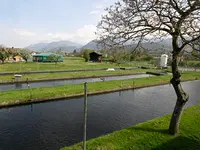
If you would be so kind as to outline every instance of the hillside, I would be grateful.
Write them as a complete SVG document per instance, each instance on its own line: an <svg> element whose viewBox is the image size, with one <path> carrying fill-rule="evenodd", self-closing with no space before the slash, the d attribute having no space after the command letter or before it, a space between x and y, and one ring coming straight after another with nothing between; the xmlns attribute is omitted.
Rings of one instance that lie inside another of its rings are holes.
<svg viewBox="0 0 200 150"><path fill-rule="evenodd" d="M160 42L152 43L143 43L142 46L144 49L149 50L147 51L151 54L156 54L154 53L158 54L167 53L171 51L172 49L171 43L171 39L166 39ZM98 45L97 44L95 41L96 40L93 40L91 41L82 47L80 48L83 49L89 49L98 50L102 48ZM131 50L135 48L136 46L136 44L129 44L131 45L126 45L125 48L129 50Z"/></svg>
<svg viewBox="0 0 200 150"><path fill-rule="evenodd" d="M39 43L31 45L25 48L30 48L28 49L33 50L39 52L49 51L50 52L54 52L58 50L64 51L67 52L72 52L76 49L78 51L82 49L88 49L97 50L101 49L101 46L97 44L98 43L94 40L91 41L85 45L81 47L81 45L70 41L59 41L48 43ZM171 52L172 48L171 43L171 39L166 39L160 42L152 43L144 43L142 44L143 48L147 50L149 53L150 54L154 55L157 54L167 53ZM126 46L125 45L126 49L131 50L135 48L136 46L136 44L131 44Z"/></svg>
<svg viewBox="0 0 200 150"><path fill-rule="evenodd" d="M63 50L61 51L71 52L75 49L77 49L81 47L81 45L70 41L55 41L57 42L45 43L39 43L33 44L25 48L27 48L31 50L37 51L38 52L49 51L53 52L51 51Z"/></svg>
<svg viewBox="0 0 200 150"><path fill-rule="evenodd" d="M95 40L93 40L91 41L82 47L80 48L82 49L86 49L99 50L99 46L97 44Z"/></svg>

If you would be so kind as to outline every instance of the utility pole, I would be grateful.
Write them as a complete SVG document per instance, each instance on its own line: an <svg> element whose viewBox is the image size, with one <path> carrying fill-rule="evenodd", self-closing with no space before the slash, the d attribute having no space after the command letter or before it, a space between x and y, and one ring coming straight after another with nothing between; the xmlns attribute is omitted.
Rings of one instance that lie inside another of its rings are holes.
<svg viewBox="0 0 200 150"><path fill-rule="evenodd" d="M86 137L87 133L87 82L85 82L84 85L84 135L83 146L83 150L86 150L86 142L87 138L86 140L87 136Z"/></svg>

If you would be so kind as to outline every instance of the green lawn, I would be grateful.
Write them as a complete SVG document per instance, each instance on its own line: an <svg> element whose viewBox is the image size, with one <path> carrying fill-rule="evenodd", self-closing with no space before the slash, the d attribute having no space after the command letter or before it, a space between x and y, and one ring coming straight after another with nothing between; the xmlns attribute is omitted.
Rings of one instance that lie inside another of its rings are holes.
<svg viewBox="0 0 200 150"><path fill-rule="evenodd" d="M0 103L14 102L17 100L22 101L26 101L30 99L49 98L61 97L79 94L83 94L83 84L78 84L72 85L68 84L70 85L57 86L53 87L46 87L29 89L13 90L0 92ZM135 87L139 87L147 85L152 85L156 84L169 83L171 76L158 76L160 77L155 76L155 77L142 78L136 79L121 80L115 81L107 81L103 82L89 83L88 85L88 89L90 93L93 92L105 91L109 90L127 88ZM188 73L184 73L182 79L186 80L191 79L200 79L200 73L196 72L192 73L192 72Z"/></svg>
<svg viewBox="0 0 200 150"><path fill-rule="evenodd" d="M125 67L144 66L153 66L147 62L134 62L121 64L109 63L104 62L100 63L98 63L84 62L84 60L83 58L73 57L65 57L64 62L61 62L57 64L53 63L44 63L30 62L26 63L24 62L10 63L0 64L0 72L13 72L32 71L41 71L60 70L73 70L80 69L78 70L93 69L105 68L118 67Z"/></svg>
<svg viewBox="0 0 200 150"><path fill-rule="evenodd" d="M28 78L29 80L46 79L66 78L73 78L94 76L99 76L114 75L131 74L150 71L158 72L162 72L162 70L154 69L135 69L133 70L125 70L107 71L95 71L83 72L70 72L54 73L36 74L26 74L22 75L22 80L26 80ZM13 81L13 75L3 75L1 76L0 77L0 83L3 82L9 81Z"/></svg>
<svg viewBox="0 0 200 150"><path fill-rule="evenodd" d="M119 131L94 139L87 141L87 149L90 150L151 150L199 150L200 148L200 104L192 107L185 109L181 121L180 128L180 132L178 136L172 136L168 135L168 128L171 115L168 115L148 121L126 129ZM62 148L61 150L82 150L82 142L71 147Z"/></svg>
<svg viewBox="0 0 200 150"><path fill-rule="evenodd" d="M196 68L200 67L200 61L196 60L195 62L195 60L193 61L189 60L191 61L185 61L187 60L184 61L179 63L180 66L185 67L198 67Z"/></svg>

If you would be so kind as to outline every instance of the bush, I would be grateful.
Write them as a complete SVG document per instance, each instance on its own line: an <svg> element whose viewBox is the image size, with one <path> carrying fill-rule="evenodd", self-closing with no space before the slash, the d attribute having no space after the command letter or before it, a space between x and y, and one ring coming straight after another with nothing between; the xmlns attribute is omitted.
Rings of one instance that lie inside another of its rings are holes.
<svg viewBox="0 0 200 150"><path fill-rule="evenodd" d="M89 54L94 51L89 49L85 49L81 52L83 53L83 57L85 60L85 62L88 62L90 59L90 55Z"/></svg>

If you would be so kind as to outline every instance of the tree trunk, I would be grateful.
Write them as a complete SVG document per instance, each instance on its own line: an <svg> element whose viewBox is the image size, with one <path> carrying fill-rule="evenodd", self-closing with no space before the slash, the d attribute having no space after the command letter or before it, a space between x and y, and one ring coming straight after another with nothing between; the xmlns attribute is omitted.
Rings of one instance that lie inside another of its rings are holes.
<svg viewBox="0 0 200 150"><path fill-rule="evenodd" d="M2 64L4 64L5 60L3 58L2 60L1 58Z"/></svg>
<svg viewBox="0 0 200 150"><path fill-rule="evenodd" d="M173 77L171 80L171 83L173 86L177 96L177 100L172 116L169 128L169 132L171 135L175 135L178 134L179 128L179 124L180 122L183 109L184 106L187 101L188 101L189 97L184 91L182 88L181 83L181 78L180 80L181 75L178 69L178 56L179 52L173 51L172 69Z"/></svg>

